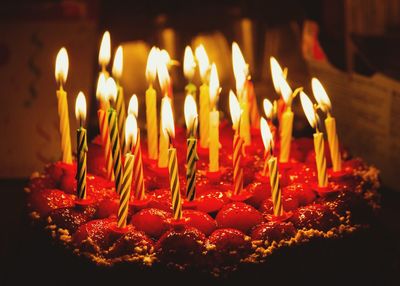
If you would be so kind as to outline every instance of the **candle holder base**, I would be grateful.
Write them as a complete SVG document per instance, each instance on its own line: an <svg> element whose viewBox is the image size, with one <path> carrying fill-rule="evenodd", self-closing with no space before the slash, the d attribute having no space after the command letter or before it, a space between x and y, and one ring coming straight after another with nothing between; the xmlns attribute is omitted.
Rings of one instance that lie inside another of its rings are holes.
<svg viewBox="0 0 400 286"><path fill-rule="evenodd" d="M117 223L113 223L110 227L110 229L114 234L118 235L122 235L126 233L129 229L129 227L128 226L122 227L118 227Z"/></svg>
<svg viewBox="0 0 400 286"><path fill-rule="evenodd" d="M293 214L290 210L289 212L285 212L280 216L276 216L272 214L269 214L265 215L265 217L268 221L277 222L283 222L287 220L291 217L292 217Z"/></svg>

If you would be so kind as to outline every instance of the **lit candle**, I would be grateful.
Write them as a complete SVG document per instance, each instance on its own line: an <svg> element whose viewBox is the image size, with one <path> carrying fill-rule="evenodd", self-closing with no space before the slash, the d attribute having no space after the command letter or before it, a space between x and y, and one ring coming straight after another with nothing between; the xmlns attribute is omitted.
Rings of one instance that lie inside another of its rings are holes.
<svg viewBox="0 0 400 286"><path fill-rule="evenodd" d="M274 103L271 103L271 101L267 99L264 99L263 104L264 113L265 113L269 127L271 130L273 141L274 143L276 139L276 127L274 121L276 120L277 114L277 103L274 99ZM267 175L268 163L269 157L268 159L268 154L269 153L265 152L265 161L263 171L262 173L264 177L265 176ZM267 148L266 151L268 151Z"/></svg>
<svg viewBox="0 0 400 286"><path fill-rule="evenodd" d="M210 105L209 89L208 84L210 64L209 65L209 60L203 45L199 45L195 50L196 58L198 62L199 68L202 84L200 87L199 102L199 111L200 133L200 146L203 148L208 148L209 144L209 137L210 127L209 123Z"/></svg>
<svg viewBox="0 0 400 286"><path fill-rule="evenodd" d="M57 90L58 106L58 112L60 119L60 123L59 125L61 137L62 161L68 164L72 164L71 141L70 134L70 130L68 108L67 93L64 91L63 86L65 83L67 78L69 65L68 56L66 49L64 47L60 49L57 55L55 69L55 78L59 85L59 90Z"/></svg>
<svg viewBox="0 0 400 286"><path fill-rule="evenodd" d="M87 145L87 134L86 130L83 126L86 118L86 101L83 92L79 92L79 93L76 99L75 110L76 117L80 128L77 129L77 176L76 174L77 182L77 195L79 199L86 199L86 180L87 168L86 161L88 148Z"/></svg>
<svg viewBox="0 0 400 286"><path fill-rule="evenodd" d="M114 177L113 162L111 150L109 133L108 126L107 114L106 113L109 107L109 104L107 100L107 94L106 79L103 73L100 73L97 85L96 96L100 104L99 103L100 108L99 108L97 113L99 122L100 135L102 144L104 151L105 164L106 174L108 180L113 181Z"/></svg>
<svg viewBox="0 0 400 286"><path fill-rule="evenodd" d="M280 86L281 76L286 80L287 76L287 68L283 69L281 67L277 60L273 57L270 57L270 65L272 78L272 82L275 90L278 95L282 95L281 94ZM282 96L278 99L277 106L277 117L279 122L283 121L282 120L282 114L284 110L285 106L284 100L283 100Z"/></svg>
<svg viewBox="0 0 400 286"><path fill-rule="evenodd" d="M196 196L196 163L198 159L197 150L197 141L196 136L197 124L197 120L198 116L196 103L194 98L191 94L187 94L184 105L184 113L186 126L188 134L187 143L187 151L186 162L187 166L186 177L186 197L188 201L193 201Z"/></svg>
<svg viewBox="0 0 400 286"><path fill-rule="evenodd" d="M100 49L98 59L99 64L101 67L101 73L103 73L107 79L109 75L109 74L106 70L111 58L111 45L110 34L107 30L106 32L104 32L100 46Z"/></svg>
<svg viewBox="0 0 400 286"><path fill-rule="evenodd" d="M175 134L174 121L173 117L172 108L169 100L167 100L162 107L162 118L161 122L162 126L162 132L167 136L169 144L168 151L168 167L171 193L173 214L174 219L179 220L182 218L182 210L180 190L179 177L177 157L176 148L173 147L172 143L172 139Z"/></svg>
<svg viewBox="0 0 400 286"><path fill-rule="evenodd" d="M184 75L188 82L186 86L185 85L185 90L186 94L191 94L196 101L196 95L197 89L196 87L192 82L194 76L196 65L194 58L193 52L190 46L186 46L184 54L184 58L183 67Z"/></svg>
<svg viewBox="0 0 400 286"><path fill-rule="evenodd" d="M128 116L132 115L134 119L130 119L133 127L131 129L133 133L132 140L132 144L131 149L127 150L133 150L134 159L133 168L133 172L134 182L133 186L135 198L140 200L144 199L145 193L142 157L141 151L140 136L140 130L137 125L138 107L138 103L137 96L133 95L130 100L128 110Z"/></svg>
<svg viewBox="0 0 400 286"><path fill-rule="evenodd" d="M319 80L313 77L312 82L312 88L314 96L317 101L319 106L323 112L327 113L327 117L325 120L325 124L329 145L333 169L334 172L338 172L342 170L341 154L339 148L339 141L336 129L336 121L332 114L331 109L332 109L330 100L325 90Z"/></svg>
<svg viewBox="0 0 400 286"><path fill-rule="evenodd" d="M125 151L125 126L126 112L124 95L123 88L120 83L121 78L123 70L123 50L122 46L119 46L116 51L113 64L112 70L112 74L116 81L118 91L115 106L118 118L118 127L120 139L121 149Z"/></svg>
<svg viewBox="0 0 400 286"><path fill-rule="evenodd" d="M236 88L242 112L240 124L240 134L244 141L246 146L251 144L250 123L249 111L248 98L248 92L246 89L246 80L248 72L248 68L238 45L234 42L232 45L232 57L233 69L236 82Z"/></svg>
<svg viewBox="0 0 400 286"><path fill-rule="evenodd" d="M233 194L238 195L242 191L243 187L243 169L241 163L243 153L243 149L244 141L240 135L240 123L242 112L240 105L235 94L231 90L229 94L229 105L233 128L235 132L233 140L233 155L232 159L233 165L233 185L234 183Z"/></svg>
<svg viewBox="0 0 400 286"><path fill-rule="evenodd" d="M133 139L134 135L134 118L133 114L129 114L126 119L125 140L128 147L128 152L125 154L124 169L120 197L120 203L118 213L118 227L122 228L126 227L128 214L131 188L132 180L133 167L134 157L131 152Z"/></svg>
<svg viewBox="0 0 400 286"><path fill-rule="evenodd" d="M153 86L154 81L156 76L157 68L157 61L158 51L156 47L153 47L150 51L147 62L146 71L146 78L150 87L146 91L145 97L146 107L147 138L148 150L148 154L149 158L153 160L157 160L158 156L158 144L157 109L156 92Z"/></svg>
<svg viewBox="0 0 400 286"><path fill-rule="evenodd" d="M209 124L210 128L209 133L210 140L209 145L209 172L219 172L219 149L220 145L219 140L219 112L217 109L217 103L219 95L221 88L220 88L218 75L216 65L213 63L211 68L210 79L209 93L210 97L209 102L210 100Z"/></svg>
<svg viewBox="0 0 400 286"><path fill-rule="evenodd" d="M273 137L267 122L264 118L261 118L260 125L261 133L263 141L266 151L269 155L268 160L268 165L270 181L273 206L273 212L275 216L283 216L283 208L281 200L281 190L277 162L277 158L273 154Z"/></svg>
<svg viewBox="0 0 400 286"><path fill-rule="evenodd" d="M326 160L324 150L324 141L323 134L320 130L319 125L320 124L318 115L315 111L312 103L308 96L302 91L300 94L301 103L307 119L310 124L316 131L313 136L314 136L314 145L316 160L317 169L318 177L318 187L324 188L328 186L328 179L326 169Z"/></svg>
<svg viewBox="0 0 400 286"><path fill-rule="evenodd" d="M159 82L163 96L167 96L171 99L173 98L171 82L171 80L168 69L168 64L170 60L168 53L164 50L163 51L165 51L164 56L163 55L162 51L160 51L159 54L157 66L157 73L159 81ZM172 107L172 103L171 101L171 105ZM166 57L165 55L166 52Z"/></svg>
<svg viewBox="0 0 400 286"><path fill-rule="evenodd" d="M122 178L123 170L122 172L121 152L119 140L118 130L117 117L116 111L114 108L115 101L117 96L117 87L115 81L111 77L107 79L106 85L107 93L107 98L110 103L110 107L107 111L107 115L109 130L110 143L112 152L113 164L115 179L115 185L117 193L121 194Z"/></svg>

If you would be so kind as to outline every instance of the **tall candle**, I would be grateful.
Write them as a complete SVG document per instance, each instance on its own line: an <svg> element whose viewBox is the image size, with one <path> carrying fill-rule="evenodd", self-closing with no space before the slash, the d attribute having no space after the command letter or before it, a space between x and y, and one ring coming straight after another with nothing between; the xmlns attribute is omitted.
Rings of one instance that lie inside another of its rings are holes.
<svg viewBox="0 0 400 286"><path fill-rule="evenodd" d="M334 172L338 172L342 170L342 164L341 155L339 147L339 141L336 129L336 122L335 118L331 114L331 109L332 109L330 100L325 90L319 80L313 77L312 82L312 88L314 96L316 99L320 108L327 114L327 118L324 120L327 134L331 157L333 170Z"/></svg>
<svg viewBox="0 0 400 286"><path fill-rule="evenodd" d="M200 133L200 146L203 148L208 148L209 144L210 121L210 102L208 82L210 63L209 65L209 60L203 45L199 45L195 50L195 53L199 66L200 75L202 80L202 85L200 86L199 103L199 111Z"/></svg>
<svg viewBox="0 0 400 286"><path fill-rule="evenodd" d="M198 117L196 103L194 97L190 94L188 94L185 99L184 107L184 111L186 126L188 132L187 145L187 150L186 163L187 167L186 176L186 197L188 201L193 201L196 196L196 162L198 161L196 132L197 126L197 119Z"/></svg>
<svg viewBox="0 0 400 286"><path fill-rule="evenodd" d="M159 168L166 168L168 165L168 153L169 139L167 135L163 132L160 132L159 148L158 165ZM171 105L170 100L167 96L164 96L161 102L161 122L164 115L163 116L164 105L166 104ZM160 124L161 130L162 131L162 124Z"/></svg>
<svg viewBox="0 0 400 286"><path fill-rule="evenodd" d="M158 144L157 109L156 92L153 86L154 81L156 76L157 64L158 49L154 46L150 51L147 62L146 71L146 78L148 82L149 86L145 93L146 111L147 134L148 154L149 158L153 160L157 160L158 156Z"/></svg>
<svg viewBox="0 0 400 286"><path fill-rule="evenodd" d="M244 141L241 137L239 132L240 126L240 120L242 112L240 108L240 105L233 91L230 91L229 96L229 102L230 112L232 120L233 128L235 132L233 140L233 161L232 159L233 165L233 186L234 184L233 193L234 195L238 195L242 191L243 187L243 169L241 164L242 156Z"/></svg>
<svg viewBox="0 0 400 286"><path fill-rule="evenodd" d="M210 129L209 156L209 172L219 172L219 149L220 145L219 140L219 112L216 106L218 98L220 91L219 81L217 71L215 64L212 64L210 76L210 85L209 89L210 99L210 110L211 108L209 115Z"/></svg>
<svg viewBox="0 0 400 286"><path fill-rule="evenodd" d="M101 74L104 74L105 77L108 78L109 74L106 70L111 58L111 44L110 33L107 31L105 31L102 38L100 46L99 54L98 59L99 64L101 67Z"/></svg>
<svg viewBox="0 0 400 286"><path fill-rule="evenodd" d="M107 79L107 89L108 99L110 103L110 107L107 111L107 115L109 130L109 134L112 153L114 173L115 177L115 184L117 193L119 194L121 193L122 181L123 169L122 171L121 152L118 131L117 116L116 111L113 107L115 100L117 96L117 88L114 80L111 77Z"/></svg>
<svg viewBox="0 0 400 286"><path fill-rule="evenodd" d="M86 163L88 147L87 146L87 134L86 130L83 126L86 116L86 102L84 94L80 91L76 99L75 112L79 125L79 127L77 130L77 176L76 174L77 182L77 195L79 199L86 199L86 183L87 165Z"/></svg>
<svg viewBox="0 0 400 286"><path fill-rule="evenodd" d="M196 101L196 95L197 89L195 85L194 85L192 81L194 76L196 65L194 58L193 52L190 46L186 46L184 54L184 60L183 67L184 75L188 82L186 86L185 85L185 90L186 94L191 94Z"/></svg>
<svg viewBox="0 0 400 286"><path fill-rule="evenodd" d="M323 134L320 130L319 125L319 119L317 114L314 109L314 107L311 101L307 95L303 91L300 94L301 103L307 118L310 124L316 131L314 134L314 146L316 159L316 163L318 176L318 186L323 188L328 186L328 179L326 169L326 161L324 149L324 141Z"/></svg>
<svg viewBox="0 0 400 286"><path fill-rule="evenodd" d="M67 94L63 88L63 84L65 84L67 77L69 64L68 59L68 55L66 50L63 46L60 50L57 55L55 69L55 78L59 85L59 90L57 90L58 108L58 113L60 118L60 122L59 126L61 137L62 161L68 164L72 164L71 140L70 135L70 130L68 108Z"/></svg>
<svg viewBox="0 0 400 286"><path fill-rule="evenodd" d="M117 91L118 89L115 107L117 113L118 119L118 124L119 138L122 150L125 150L125 129L126 111L124 95L123 88L120 83L121 78L123 70L123 50L122 46L119 46L116 51L113 64L112 70L112 74L116 81L117 85Z"/></svg>

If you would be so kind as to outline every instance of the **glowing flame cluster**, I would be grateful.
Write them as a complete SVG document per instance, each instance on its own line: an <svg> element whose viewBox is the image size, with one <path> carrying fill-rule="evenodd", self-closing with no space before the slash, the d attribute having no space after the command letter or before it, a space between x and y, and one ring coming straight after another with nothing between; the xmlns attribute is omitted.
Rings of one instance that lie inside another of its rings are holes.
<svg viewBox="0 0 400 286"><path fill-rule="evenodd" d="M196 127L196 122L198 115L197 109L196 102L192 95L188 94L185 99L184 106L184 113L186 126L189 133L193 133L195 131Z"/></svg>
<svg viewBox="0 0 400 286"><path fill-rule="evenodd" d="M283 99L287 104L293 92L286 80L285 75L282 69L277 60L273 57L271 57L270 60L271 71L273 84L276 91L276 92L281 94Z"/></svg>
<svg viewBox="0 0 400 286"><path fill-rule="evenodd" d="M243 89L248 73L248 67L245 61L242 53L237 43L233 41L232 48L232 59L234 75L236 82L236 86L237 92L239 92Z"/></svg>
<svg viewBox="0 0 400 286"><path fill-rule="evenodd" d="M114 58L114 60L112 70L112 74L114 78L119 79L120 79L121 76L123 71L123 50L122 46L119 46L116 51Z"/></svg>
<svg viewBox="0 0 400 286"><path fill-rule="evenodd" d="M184 74L187 80L191 81L193 78L195 72L196 64L194 57L193 52L190 46L186 46L184 54L184 59L183 66Z"/></svg>
<svg viewBox="0 0 400 286"><path fill-rule="evenodd" d="M169 97L162 100L161 115L161 126L164 134L170 137L174 137L175 135L174 121L172 109Z"/></svg>
<svg viewBox="0 0 400 286"><path fill-rule="evenodd" d="M316 128L317 119L313 104L309 97L303 92L300 92L300 98L303 109L307 119L312 128Z"/></svg>
<svg viewBox="0 0 400 286"><path fill-rule="evenodd" d="M233 127L234 130L238 130L240 118L241 116L242 110L241 110L239 102L236 96L232 90L230 90L229 95L229 105L230 111Z"/></svg>
<svg viewBox="0 0 400 286"><path fill-rule="evenodd" d="M264 146L267 151L271 151L271 150L273 147L274 142L273 141L273 137L271 131L267 122L265 119L266 118L261 118L260 121L260 128L262 139Z"/></svg>
<svg viewBox="0 0 400 286"><path fill-rule="evenodd" d="M100 65L103 67L107 66L110 60L111 56L111 43L110 34L107 30L103 35L100 47L99 56L98 58L99 64Z"/></svg>
<svg viewBox="0 0 400 286"><path fill-rule="evenodd" d="M203 83L207 82L207 74L209 70L210 66L209 58L208 58L207 54L203 45L199 45L195 50L195 55L199 65L199 70L201 78L203 82Z"/></svg>
<svg viewBox="0 0 400 286"><path fill-rule="evenodd" d="M315 98L320 108L325 112L330 112L331 110L331 102L325 90L320 81L316 78L312 78L312 90Z"/></svg>
<svg viewBox="0 0 400 286"><path fill-rule="evenodd" d="M136 145L137 141L138 133L138 127L136 117L132 114L128 114L125 125L125 138L127 146L129 146L132 144Z"/></svg>

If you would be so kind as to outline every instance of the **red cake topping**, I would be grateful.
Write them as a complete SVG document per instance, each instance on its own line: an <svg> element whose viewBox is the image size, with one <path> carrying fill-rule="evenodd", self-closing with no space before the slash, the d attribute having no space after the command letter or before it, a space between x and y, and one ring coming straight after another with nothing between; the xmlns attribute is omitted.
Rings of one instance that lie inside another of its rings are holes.
<svg viewBox="0 0 400 286"><path fill-rule="evenodd" d="M217 215L216 219L217 223L220 228L232 228L237 229L245 233L246 233L254 226L258 224L262 221L262 217L261 213L251 206L241 202L234 202L236 203L231 203L225 206L221 209Z"/></svg>

